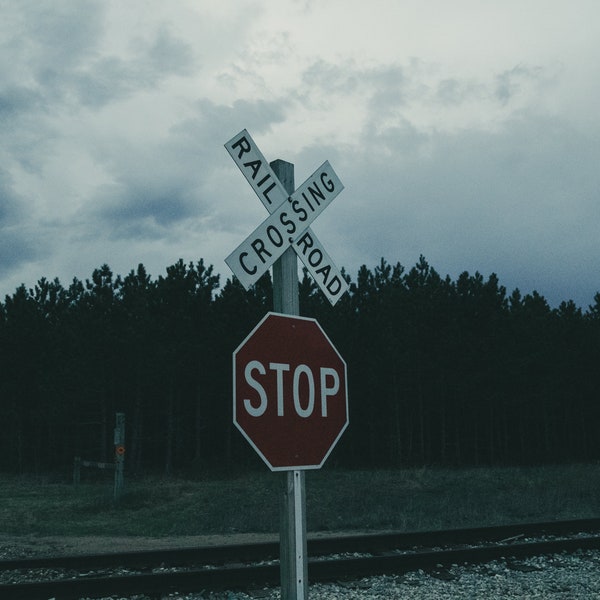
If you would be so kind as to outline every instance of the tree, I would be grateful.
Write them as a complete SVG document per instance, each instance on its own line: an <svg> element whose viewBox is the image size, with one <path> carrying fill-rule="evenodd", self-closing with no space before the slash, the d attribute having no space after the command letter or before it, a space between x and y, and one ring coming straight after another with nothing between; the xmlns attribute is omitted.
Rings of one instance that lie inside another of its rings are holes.
<svg viewBox="0 0 600 600"><path fill-rule="evenodd" d="M600 375L600 292L585 313L569 299L553 310L538 292L524 295L516 288L509 296L495 275L461 273L457 279L442 278L422 255L410 270L382 259L372 268L362 265L354 282L344 273L351 290L332 308L305 271L300 286L301 314L316 318L349 365L350 427L336 449L333 460L351 466L526 463L563 460L597 460L600 413L597 397ZM68 288L42 277L32 289L21 286L0 305L0 406L6 428L0 443L0 468L6 471L39 471L68 466L76 454L95 460L109 460L115 411L127 413L127 467L135 470L160 469L168 474L182 468L255 464L241 436L233 434L231 407L231 353L272 306L272 283L268 273L246 292L234 277L221 288L212 266L179 260L154 281L142 264L124 277L114 276L108 265L102 265L84 282L74 279Z"/></svg>

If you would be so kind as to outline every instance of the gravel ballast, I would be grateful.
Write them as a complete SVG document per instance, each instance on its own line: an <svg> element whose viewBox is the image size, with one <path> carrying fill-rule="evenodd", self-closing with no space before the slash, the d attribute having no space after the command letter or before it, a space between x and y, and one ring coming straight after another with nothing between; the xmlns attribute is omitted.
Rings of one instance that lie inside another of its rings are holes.
<svg viewBox="0 0 600 600"><path fill-rule="evenodd" d="M481 564L452 565L426 571L419 570L400 575L378 576L327 584L314 583L309 585L309 600L426 600L527 599L600 600L600 550L582 550L571 553L562 553L516 560L508 558ZM245 593L235 591L178 594L173 593L162 598L172 600L281 600L279 588L249 590ZM39 572L35 574L7 573L4 583L39 579ZM133 600L148 600L144 595L130 597Z"/></svg>
<svg viewBox="0 0 600 600"><path fill-rule="evenodd" d="M600 599L600 551L593 550L531 558L517 561L509 560L494 561L480 565L453 565L448 568L440 568L431 572L418 571L400 575L371 577L349 582L339 582L335 584L309 584L309 600L409 600L540 599L589 600ZM229 592L214 594L170 595L169 600L257 600L281 600L279 589L242 593Z"/></svg>
<svg viewBox="0 0 600 600"><path fill-rule="evenodd" d="M537 557L516 562L508 561L495 561L482 565L454 566L429 573L420 571L399 576L370 578L363 580L353 589L343 585L331 586L313 586L311 598L330 600L341 598L352 599L387 599L392 598L429 600L447 598L457 599L490 598L504 599L509 598L576 598L587 599L600 598L600 553L595 550L568 555L554 555L546 557Z"/></svg>

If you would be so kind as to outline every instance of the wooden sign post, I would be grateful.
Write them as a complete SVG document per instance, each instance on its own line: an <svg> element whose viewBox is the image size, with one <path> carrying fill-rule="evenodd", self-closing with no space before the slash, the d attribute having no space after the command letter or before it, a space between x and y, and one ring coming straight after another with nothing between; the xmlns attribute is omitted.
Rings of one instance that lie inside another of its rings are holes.
<svg viewBox="0 0 600 600"><path fill-rule="evenodd" d="M348 284L310 228L312 222L344 188L329 162L323 163L299 188L295 189L293 164L280 160L268 163L245 129L224 145L269 213L269 217L226 258L226 262L246 289L253 285L272 265L273 269L273 310L281 315L299 316L298 257L329 300L333 306L348 288ZM306 525L305 475L298 462L293 462L286 468L281 507L280 553L281 587L281 600L308 600L308 571ZM339 425L339 436L347 425L347 395L344 364L344 422ZM263 412L251 407L253 418ZM235 419L235 386L234 382L234 423Z"/></svg>
<svg viewBox="0 0 600 600"><path fill-rule="evenodd" d="M281 594L283 600L308 600L308 569L306 531L305 471L297 470L285 471L285 478L281 504L280 548ZM273 266L273 303L275 312L299 316L299 292L296 253L289 247ZM294 165L281 160L277 160L270 163L276 175L290 196L294 189Z"/></svg>
<svg viewBox="0 0 600 600"><path fill-rule="evenodd" d="M125 413L116 413L116 423L114 431L115 461L114 495L115 502L118 502L122 496L124 491L124 469L125 447Z"/></svg>

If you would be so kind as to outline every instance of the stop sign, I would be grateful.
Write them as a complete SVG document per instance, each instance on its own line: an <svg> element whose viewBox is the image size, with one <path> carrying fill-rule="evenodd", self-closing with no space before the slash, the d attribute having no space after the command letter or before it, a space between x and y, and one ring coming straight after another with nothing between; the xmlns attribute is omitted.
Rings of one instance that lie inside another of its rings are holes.
<svg viewBox="0 0 600 600"><path fill-rule="evenodd" d="M348 424L347 382L345 362L315 319L268 313L233 353L234 389L233 416L235 425L272 470L308 469L321 467Z"/></svg>

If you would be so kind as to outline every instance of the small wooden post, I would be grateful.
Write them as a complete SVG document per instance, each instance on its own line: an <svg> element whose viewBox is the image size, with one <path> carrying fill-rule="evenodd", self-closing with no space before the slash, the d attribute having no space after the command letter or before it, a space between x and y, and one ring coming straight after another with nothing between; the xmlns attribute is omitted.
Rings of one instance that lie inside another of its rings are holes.
<svg viewBox="0 0 600 600"><path fill-rule="evenodd" d="M286 471L281 507L280 548L281 591L282 600L308 600L308 572L307 563L305 479L303 471L297 470ZM291 247L273 264L273 303L275 312L297 316L299 315L299 294L297 256ZM281 160L275 160L269 164L289 194L294 193L294 165Z"/></svg>
<svg viewBox="0 0 600 600"><path fill-rule="evenodd" d="M81 457L78 456L74 458L73 478L73 482L74 486L78 486L80 484L81 470Z"/></svg>
<svg viewBox="0 0 600 600"><path fill-rule="evenodd" d="M114 431L115 461L114 495L114 501L118 502L123 493L124 487L124 465L125 443L125 413L116 413L116 425Z"/></svg>

